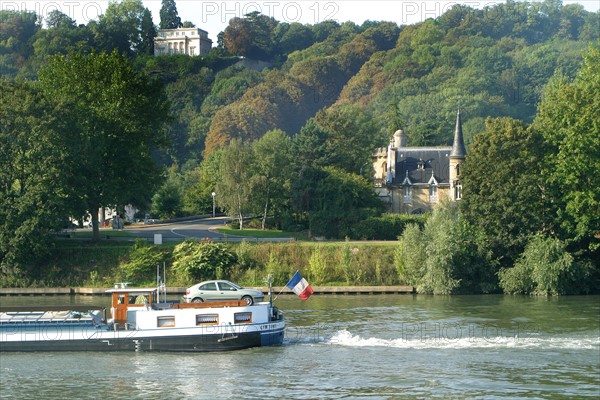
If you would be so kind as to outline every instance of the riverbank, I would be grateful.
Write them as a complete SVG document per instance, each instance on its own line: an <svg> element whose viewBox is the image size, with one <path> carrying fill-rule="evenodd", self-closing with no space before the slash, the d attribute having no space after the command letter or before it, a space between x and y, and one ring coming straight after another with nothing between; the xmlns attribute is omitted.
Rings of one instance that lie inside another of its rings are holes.
<svg viewBox="0 0 600 400"><path fill-rule="evenodd" d="M346 295L379 294L411 294L415 293L415 288L408 286L312 286L315 294L337 294ZM109 288L0 288L0 296L42 296L65 295L104 295ZM186 287L167 287L167 293L172 294L185 294ZM288 287L273 287L273 294L294 294ZM268 294L268 288L264 287L253 287L267 294Z"/></svg>

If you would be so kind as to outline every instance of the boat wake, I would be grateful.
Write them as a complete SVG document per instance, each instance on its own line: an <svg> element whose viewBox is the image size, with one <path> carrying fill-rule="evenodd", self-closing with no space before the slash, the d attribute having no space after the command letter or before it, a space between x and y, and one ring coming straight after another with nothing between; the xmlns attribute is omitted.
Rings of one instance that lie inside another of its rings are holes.
<svg viewBox="0 0 600 400"><path fill-rule="evenodd" d="M492 337L436 337L432 336L424 337L405 337L393 339L371 338L364 338L358 335L354 335L346 330L341 330L325 342L329 344L352 347L383 347L421 349L441 349L486 348L501 348L546 349L550 348L563 349L591 349L600 350L600 337L581 337L577 338L561 337L545 337L541 336L535 337L504 337L500 336Z"/></svg>

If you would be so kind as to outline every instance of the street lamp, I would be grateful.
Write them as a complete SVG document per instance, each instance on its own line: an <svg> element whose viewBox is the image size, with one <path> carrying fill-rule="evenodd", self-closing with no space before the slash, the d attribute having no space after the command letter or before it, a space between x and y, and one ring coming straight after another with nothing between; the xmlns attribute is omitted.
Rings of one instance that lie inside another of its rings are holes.
<svg viewBox="0 0 600 400"><path fill-rule="evenodd" d="M212 215L214 219L215 216L215 199L216 193L214 192L210 193L212 194L213 204L213 210Z"/></svg>

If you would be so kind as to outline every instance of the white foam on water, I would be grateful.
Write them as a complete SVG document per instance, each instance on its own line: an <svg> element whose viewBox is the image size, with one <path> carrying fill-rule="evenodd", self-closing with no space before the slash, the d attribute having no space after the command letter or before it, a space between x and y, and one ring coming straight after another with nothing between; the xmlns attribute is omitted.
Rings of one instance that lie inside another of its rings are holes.
<svg viewBox="0 0 600 400"><path fill-rule="evenodd" d="M433 348L437 349L492 348L557 349L594 349L600 351L600 337L546 337L542 336L525 338L519 337L463 337L453 338L428 336L430 337L406 337L394 339L385 339L373 337L369 338L363 338L358 335L354 335L346 330L341 330L325 342L329 344L353 347L383 347L421 349Z"/></svg>

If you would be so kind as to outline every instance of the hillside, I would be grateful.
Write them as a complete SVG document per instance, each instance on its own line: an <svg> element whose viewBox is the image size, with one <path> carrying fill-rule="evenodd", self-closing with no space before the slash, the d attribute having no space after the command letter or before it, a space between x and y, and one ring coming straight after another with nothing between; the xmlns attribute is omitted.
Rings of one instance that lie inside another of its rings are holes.
<svg viewBox="0 0 600 400"><path fill-rule="evenodd" d="M143 45L141 27L134 36L127 28L116 29L112 23L119 7L85 26L77 25L65 15L53 15L42 29L35 14L3 11L0 20L0 72L5 78L35 79L38 70L52 55L118 49L129 55L141 69L165 82L174 118L170 128L171 150L161 158L163 164L198 165L203 157L234 138L255 140L271 129L281 129L290 135L296 134L318 111L357 104L378 127L368 142L383 144L396 129L403 127L413 145L449 145L453 115L459 104L465 116L464 128L467 144L483 129L483 120L489 116L509 116L527 121L533 120L542 88L557 71L571 78L580 64L582 50L600 37L597 13L589 13L577 4L563 6L560 1L549 0L542 3L509 2L480 10L457 4L440 17L409 26L398 26L394 23L368 21L361 25L328 21L312 25L282 23L256 13L230 21L226 34L244 24L253 28L241 44L239 28L235 37L216 48L205 59L176 56L153 58ZM239 56L258 57L271 63L272 68L257 71L235 66Z"/></svg>

